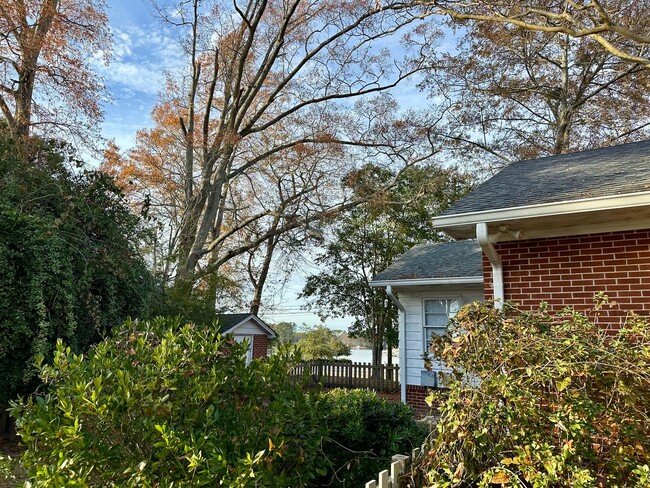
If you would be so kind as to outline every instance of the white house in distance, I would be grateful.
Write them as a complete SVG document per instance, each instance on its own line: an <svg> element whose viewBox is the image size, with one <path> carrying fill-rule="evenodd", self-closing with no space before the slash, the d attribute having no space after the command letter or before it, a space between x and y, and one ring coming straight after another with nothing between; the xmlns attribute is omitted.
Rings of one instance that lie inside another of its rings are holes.
<svg viewBox="0 0 650 488"><path fill-rule="evenodd" d="M420 414L425 414L428 410L424 401L428 388L437 386L439 372L445 371L444 364L434 361L432 372L426 371L422 355L427 351L432 333L443 334L450 319L463 305L484 299L483 285L482 250L475 240L418 245L409 250L370 282L370 286L386 288L387 294L399 308L399 324L401 400L411 406Z"/></svg>
<svg viewBox="0 0 650 488"><path fill-rule="evenodd" d="M218 314L217 321L221 335L232 334L237 342L242 342L247 339L249 346L247 353L247 365L253 358L263 358L268 356L269 340L276 337L275 331L267 324L256 315L251 313L238 313L234 314Z"/></svg>

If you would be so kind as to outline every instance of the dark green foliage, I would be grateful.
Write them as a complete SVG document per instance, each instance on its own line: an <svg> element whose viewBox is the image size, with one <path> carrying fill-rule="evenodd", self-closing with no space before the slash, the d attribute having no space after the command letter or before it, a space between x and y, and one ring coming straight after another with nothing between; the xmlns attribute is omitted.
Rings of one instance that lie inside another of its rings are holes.
<svg viewBox="0 0 650 488"><path fill-rule="evenodd" d="M429 430L414 421L412 409L404 404L390 402L377 396L375 392L367 390L353 390L335 389L324 394L325 422L329 431L328 439L323 443L324 455L330 465L327 476L320 479L318 486L363 487L366 482L376 478L379 472L389 468L392 454L410 454L413 448L420 447Z"/></svg>
<svg viewBox="0 0 650 488"><path fill-rule="evenodd" d="M22 401L13 409L19 434L27 449L22 462L32 475L33 486L151 487L156 486L301 487L325 471L325 462L320 452L326 426L322 419L321 402L317 396L311 399L302 392L301 385L286 373L297 358L285 349L264 361L255 360L247 367L245 363L245 345L218 335L215 327L184 326L176 320L157 319L146 323L129 322L114 329L112 338L92 347L85 358L76 355L59 343L52 366L44 366L40 371L49 393Z"/></svg>
<svg viewBox="0 0 650 488"><path fill-rule="evenodd" d="M34 387L35 371L30 365L36 355L50 356L57 338L63 338L75 352L82 351L95 342L114 324L121 322L129 314L144 313L151 282L144 260L137 254L138 220L123 203L119 192L107 175L94 171L83 171L65 144L35 140L18 145L0 134L0 372L0 406L17 393L30 391ZM67 168L76 164L76 172Z"/></svg>
<svg viewBox="0 0 650 488"><path fill-rule="evenodd" d="M607 305L605 295L596 298L595 318L568 309L557 315L549 315L543 307L536 313L519 311L512 303L505 303L502 310L495 310L488 304L475 304L460 310L446 336L434 338L434 353L457 372L449 380L449 397L440 406L441 418L427 458L418 471L432 487L506 486L519 487L650 487L650 423L648 419L650 400L650 322L632 315L621 331L603 330L598 324L598 309ZM467 383L467 376L481 380L477 387Z"/></svg>

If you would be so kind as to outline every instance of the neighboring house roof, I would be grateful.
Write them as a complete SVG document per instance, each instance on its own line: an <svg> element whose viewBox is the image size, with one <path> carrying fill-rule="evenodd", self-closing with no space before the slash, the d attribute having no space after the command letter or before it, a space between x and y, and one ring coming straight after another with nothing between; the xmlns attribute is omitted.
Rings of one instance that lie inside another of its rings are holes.
<svg viewBox="0 0 650 488"><path fill-rule="evenodd" d="M470 225L480 222L492 223L497 226L501 223L513 224L510 228L535 229L532 225L519 226L522 220L547 218L537 222L537 226L551 227L557 224L569 226L580 225L582 217L560 222L560 218L570 215L578 216L600 211L600 216L590 217L587 221L595 226L607 221L615 222L628 217L625 212L634 207L650 214L650 140L567 154L515 162L482 184L434 219L434 224L456 238L473 237L474 231ZM498 227L492 227L491 232L495 231ZM646 216L636 213L639 218Z"/></svg>
<svg viewBox="0 0 650 488"><path fill-rule="evenodd" d="M261 319L254 314L250 313L235 313L231 314L217 314L217 322L220 327L219 330L220 334L234 333L238 327L250 321L254 323L266 333L266 335L272 338L276 336L275 331Z"/></svg>
<svg viewBox="0 0 650 488"><path fill-rule="evenodd" d="M413 247L394 262L386 269L373 278L371 285L376 286L391 284L410 284L461 283L482 282L482 250L476 241L470 240L441 243L424 244Z"/></svg>

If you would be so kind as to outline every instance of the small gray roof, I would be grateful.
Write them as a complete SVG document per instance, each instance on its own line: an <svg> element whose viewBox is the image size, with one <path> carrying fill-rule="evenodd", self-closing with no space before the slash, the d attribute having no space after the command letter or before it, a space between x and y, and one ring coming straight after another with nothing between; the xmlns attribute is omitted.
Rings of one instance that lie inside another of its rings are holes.
<svg viewBox="0 0 650 488"><path fill-rule="evenodd" d="M650 191L650 140L561 155L515 162L488 180L443 212L442 216L551 203Z"/></svg>
<svg viewBox="0 0 650 488"><path fill-rule="evenodd" d="M432 243L419 245L412 248L395 261L386 269L373 278L372 282L383 281L431 279L465 277L482 277L482 251L476 240L467 240L442 243Z"/></svg>
<svg viewBox="0 0 650 488"><path fill-rule="evenodd" d="M261 329L265 330L270 337L275 337L275 331L265 322L256 315L252 313L223 313L217 315L217 322L219 326L219 332L223 335L238 325L250 319L258 325Z"/></svg>

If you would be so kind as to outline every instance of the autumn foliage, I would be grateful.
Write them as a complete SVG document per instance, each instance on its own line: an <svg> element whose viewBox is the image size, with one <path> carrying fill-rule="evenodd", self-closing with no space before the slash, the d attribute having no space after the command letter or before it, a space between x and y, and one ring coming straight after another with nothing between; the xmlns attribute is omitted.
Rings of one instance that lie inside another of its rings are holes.
<svg viewBox="0 0 650 488"><path fill-rule="evenodd" d="M472 486L566 487L647 487L650 482L650 423L647 416L650 399L650 321L632 315L622 328L615 332L604 330L598 325L598 308L608 305L601 295L594 310L586 315L568 309L556 315L549 315L543 307L533 313L519 311L514 304L506 303L501 310L477 303L459 311L447 335L433 339L435 353L456 372L447 379L450 392L448 400L442 404L440 423L425 460L419 467L419 474L431 487Z"/></svg>
<svg viewBox="0 0 650 488"><path fill-rule="evenodd" d="M104 0L1 0L0 5L0 81L0 111L14 136L24 136L30 133L37 123L39 133L47 132L50 137L54 133L80 136L95 126L101 115L100 101L105 91L100 79L90 66L93 55L108 63L111 45Z"/></svg>

